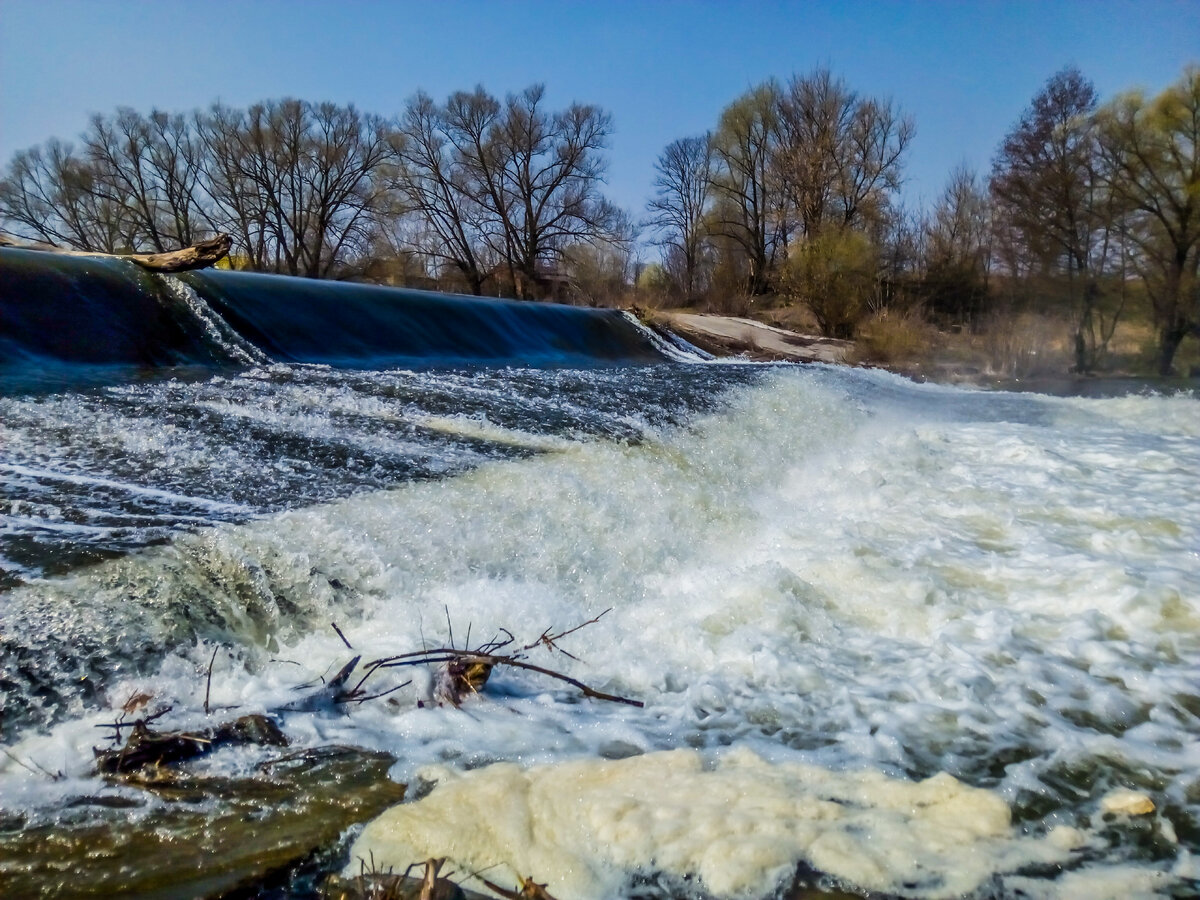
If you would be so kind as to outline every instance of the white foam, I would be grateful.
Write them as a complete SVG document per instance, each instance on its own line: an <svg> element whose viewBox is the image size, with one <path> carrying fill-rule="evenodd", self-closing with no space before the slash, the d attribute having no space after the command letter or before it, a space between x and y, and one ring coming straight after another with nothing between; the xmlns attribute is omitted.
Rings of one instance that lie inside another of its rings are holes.
<svg viewBox="0 0 1200 900"><path fill-rule="evenodd" d="M1100 798L1118 786L1146 791L1158 809L1200 815L1194 795L1200 747L1193 708L1200 657L1200 447L1179 425L1200 403L1153 397L1104 404L915 387L879 374L808 368L779 372L730 397L727 409L676 428L641 427L641 441L555 444L553 453L486 465L457 478L408 485L206 531L63 579L6 592L5 621L36 622L67 640L111 635L112 652L202 623L202 640L222 639L236 650L213 674L213 702L252 711L284 705L296 685L346 661L347 651L328 623L334 620L366 659L448 641L447 611L460 644L469 623L475 640L507 626L525 644L547 627L568 628L612 606L613 612L564 643L580 660L554 655L537 659L601 689L646 701L645 711L582 701L569 688L539 676L497 671L487 698L463 710L417 709L412 688L350 713L288 712L283 725L300 743L353 742L398 754L396 777L407 780L431 762L466 768L504 760L519 767L579 760L586 772L607 772L599 757L686 747L751 749L781 765L753 771L765 781L801 762L831 772L926 778L942 771L1002 799L1031 833L1079 834L1091 847L1102 829ZM210 643L173 646L159 671L112 677L111 702L144 689L178 703L173 725L198 720ZM92 724L113 714L81 708L78 719L13 747L19 757L79 766L58 744L83 747ZM1131 843L1098 853L1069 883L1085 883L1088 871L1127 865L1178 886L1175 859L1147 860ZM1035 844L1068 854L1077 840L1012 845L1008 833L980 843L980 870L1013 872ZM567 841L602 880L628 871L576 836ZM37 778L0 758L0 792ZM769 859L817 861L809 845ZM519 844L499 817L495 842ZM932 843L916 863L940 866ZM386 403L364 415L409 414ZM780 876L763 861L756 885ZM715 884L739 885L738 877L714 871ZM503 427L488 439L523 439ZM463 378L464 390L492 390ZM452 416L448 428L475 427Z"/></svg>
<svg viewBox="0 0 1200 900"><path fill-rule="evenodd" d="M439 780L430 796L395 807L368 825L351 850L353 871L360 857L399 871L430 858L448 856L462 873L485 872L491 881L513 884L519 876L548 884L551 895L578 900L616 897L633 876L664 873L679 879L698 879L703 890L718 897L762 897L788 881L801 861L858 888L921 897L955 897L974 891L1001 866L1065 859L1068 853L1057 842L1022 840L1011 832L1007 804L993 793L968 787L944 773L916 783L891 779L872 771L838 772L799 763L770 763L746 750L730 751L711 760L694 751L677 750L616 761L581 760L528 769L504 763L461 775L444 768L426 774Z"/></svg>

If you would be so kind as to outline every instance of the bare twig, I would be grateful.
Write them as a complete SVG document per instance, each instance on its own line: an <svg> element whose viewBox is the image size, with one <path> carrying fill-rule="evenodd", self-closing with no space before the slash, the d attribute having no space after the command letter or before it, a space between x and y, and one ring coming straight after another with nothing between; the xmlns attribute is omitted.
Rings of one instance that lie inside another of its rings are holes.
<svg viewBox="0 0 1200 900"><path fill-rule="evenodd" d="M331 622L330 624L347 648L353 651L354 649L339 627L336 622Z"/></svg>
<svg viewBox="0 0 1200 900"><path fill-rule="evenodd" d="M501 627L499 630L506 636L503 640L498 636L494 638L489 642L477 648L475 652L488 653L493 653L515 642L515 637L506 629Z"/></svg>
<svg viewBox="0 0 1200 900"><path fill-rule="evenodd" d="M411 679L382 691L374 694L359 696L359 691L357 688L349 692L339 695L333 699L335 703L361 703L381 698L411 684Z"/></svg>
<svg viewBox="0 0 1200 900"><path fill-rule="evenodd" d="M575 679L553 670L532 664L510 656L456 650L452 648L437 648L432 650L399 655L375 661L369 665L369 670L363 681L378 669L448 662L480 663L491 666L506 665L537 672L573 685L589 697L621 703L641 708L645 706L643 702L601 692Z"/></svg>
<svg viewBox="0 0 1200 900"><path fill-rule="evenodd" d="M207 717L210 713L210 697L211 683L214 663L219 647L214 647L212 656L208 668L206 684L206 689L204 703L204 711Z"/></svg>
<svg viewBox="0 0 1200 900"><path fill-rule="evenodd" d="M593 618L567 630L554 635L549 635L549 629L546 629L536 641L523 647L521 651L527 651L542 644L552 650L557 650L573 659L578 658L556 646L557 641L586 627L597 622L608 613L612 611L611 606Z"/></svg>
<svg viewBox="0 0 1200 900"><path fill-rule="evenodd" d="M548 628L534 641L508 653L498 652L514 644L516 639L508 629L501 628L496 636L474 649L459 649L454 642L452 621L445 607L449 640L448 646L422 649L371 660L362 667L357 683L348 690L337 690L348 678L360 656L340 671L321 694L330 696L335 703L363 702L385 696L411 682L404 683L369 695L365 693L365 684L382 669L419 665L444 665L439 681L438 694L440 699L457 706L462 697L480 691L494 666L505 665L539 673L572 685L589 698L621 703L641 708L642 702L597 690L576 679L554 670L528 662L524 659L528 651L541 647L564 654L575 661L579 658L564 650L557 642L598 621L612 609L607 609L596 616L571 628L555 633ZM471 629L468 625L467 638L469 643Z"/></svg>
<svg viewBox="0 0 1200 900"><path fill-rule="evenodd" d="M103 723L94 725L94 727L101 728L112 728L115 732L113 739L115 742L120 740L121 728L133 728L140 725L145 726L172 711L173 706L167 706L146 717L128 722L121 720L111 723Z"/></svg>
<svg viewBox="0 0 1200 900"><path fill-rule="evenodd" d="M33 760L27 763L16 756L6 748L0 748L5 755L15 763L35 775L39 774L49 778L53 781L59 781L66 777L62 770L55 773L49 771Z"/></svg>
<svg viewBox="0 0 1200 900"><path fill-rule="evenodd" d="M575 679L549 669L511 658L500 657L495 660L494 664L504 664L540 673L568 683L578 688L584 695L592 698L625 704L640 708L644 708L644 702L610 694L596 690Z"/></svg>

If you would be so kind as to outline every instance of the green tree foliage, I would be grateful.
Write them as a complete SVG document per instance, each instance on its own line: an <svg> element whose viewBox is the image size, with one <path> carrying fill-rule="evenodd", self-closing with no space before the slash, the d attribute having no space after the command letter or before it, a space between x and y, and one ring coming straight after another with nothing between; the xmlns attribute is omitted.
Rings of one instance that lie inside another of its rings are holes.
<svg viewBox="0 0 1200 900"><path fill-rule="evenodd" d="M1102 153L1107 164L1106 184L1120 205L1127 210L1127 236L1138 251L1136 259L1152 301L1159 337L1157 369L1161 375L1171 374L1175 353L1185 336L1200 333L1200 147L1200 67L1189 67L1178 82L1151 100L1136 92L1118 97L1102 109L1097 116Z"/></svg>
<svg viewBox="0 0 1200 900"><path fill-rule="evenodd" d="M879 261L877 248L864 232L851 229L829 228L819 234L801 243L788 259L785 276L786 291L795 299L807 303L817 320L823 335L846 339L853 338L857 327L869 312L878 288Z"/></svg>
<svg viewBox="0 0 1200 900"><path fill-rule="evenodd" d="M775 265L783 255L786 245L785 195L778 179L777 167L779 87L771 80L751 90L728 106L722 113L712 140L713 153L717 163L711 183L713 203L710 219L712 231L740 249L746 273L745 290L752 295L763 294L771 289Z"/></svg>
<svg viewBox="0 0 1200 900"><path fill-rule="evenodd" d="M903 158L914 133L913 122L890 101L861 95L824 68L793 78L783 87L773 79L753 88L726 107L711 138L713 165L708 200L708 247L716 255L713 283L716 290L738 290L750 295L768 294L779 289L779 266L805 242L816 239L828 228L872 234L885 232L893 219L892 200L901 183Z"/></svg>

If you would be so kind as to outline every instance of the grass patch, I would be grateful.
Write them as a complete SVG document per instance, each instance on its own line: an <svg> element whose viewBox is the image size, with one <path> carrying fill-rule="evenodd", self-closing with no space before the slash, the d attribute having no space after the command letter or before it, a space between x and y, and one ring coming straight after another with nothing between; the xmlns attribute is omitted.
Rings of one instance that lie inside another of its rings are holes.
<svg viewBox="0 0 1200 900"><path fill-rule="evenodd" d="M855 361L860 363L907 368L928 361L931 351L938 342L936 330L915 315L884 311L873 316L860 326L856 338Z"/></svg>

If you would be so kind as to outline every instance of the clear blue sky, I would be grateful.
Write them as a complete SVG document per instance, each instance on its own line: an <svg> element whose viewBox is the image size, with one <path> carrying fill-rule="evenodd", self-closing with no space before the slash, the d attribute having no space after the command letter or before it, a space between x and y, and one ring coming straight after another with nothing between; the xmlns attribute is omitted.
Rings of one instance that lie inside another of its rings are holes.
<svg viewBox="0 0 1200 900"><path fill-rule="evenodd" d="M603 105L615 118L608 181L610 198L639 214L652 189L653 161L669 141L714 127L721 108L750 86L774 75L781 79L825 64L863 93L890 96L915 117L918 131L908 159L906 197L912 203L928 202L939 193L950 168L963 161L985 173L999 141L1050 74L1071 62L1093 80L1103 98L1137 85L1155 92L1178 78L1186 62L1200 62L1200 0L993 2L650 2L526 2L522 0L390 2L299 0L288 2L144 2L0 0L0 161L51 136L75 139L92 112L108 112L120 105L186 111L220 100L236 105L285 96L353 103L367 111L391 115L419 87L439 98L480 83L498 96L543 81L555 106L576 100Z"/></svg>

